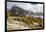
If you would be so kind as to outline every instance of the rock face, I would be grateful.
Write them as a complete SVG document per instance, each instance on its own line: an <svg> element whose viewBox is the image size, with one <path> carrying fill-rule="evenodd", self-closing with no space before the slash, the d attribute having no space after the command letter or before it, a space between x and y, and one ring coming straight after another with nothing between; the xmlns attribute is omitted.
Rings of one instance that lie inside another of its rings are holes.
<svg viewBox="0 0 46 32"><path fill-rule="evenodd" d="M35 14L32 10L30 11L22 9L22 8L15 5L16 6L14 6L9 10L10 16L28 16L26 15L31 16L42 18L43 18L43 13L41 12L35 12Z"/></svg>
<svg viewBox="0 0 46 32"><path fill-rule="evenodd" d="M16 5L12 7L10 13L11 11L11 15L14 16L24 16L24 12L25 10L19 7L17 7Z"/></svg>

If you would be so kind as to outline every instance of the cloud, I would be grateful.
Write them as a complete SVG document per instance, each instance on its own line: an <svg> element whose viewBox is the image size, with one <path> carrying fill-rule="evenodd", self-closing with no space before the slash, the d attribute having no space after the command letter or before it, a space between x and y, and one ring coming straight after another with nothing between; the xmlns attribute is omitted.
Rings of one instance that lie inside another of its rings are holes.
<svg viewBox="0 0 46 32"><path fill-rule="evenodd" d="M14 5L15 5L24 9L28 11L40 12L43 12L43 4L36 4L38 5L29 3L24 3L12 2L7 2L7 8L9 8L9 9Z"/></svg>

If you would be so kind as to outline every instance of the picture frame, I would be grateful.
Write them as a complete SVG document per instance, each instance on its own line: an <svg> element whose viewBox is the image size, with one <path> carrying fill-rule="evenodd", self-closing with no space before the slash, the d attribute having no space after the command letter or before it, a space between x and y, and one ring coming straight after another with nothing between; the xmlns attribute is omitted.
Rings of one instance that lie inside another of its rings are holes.
<svg viewBox="0 0 46 32"><path fill-rule="evenodd" d="M42 2L34 2L22 1L5 1L5 31L20 31L31 30L40 30L44 29L44 11L45 13L44 8L44 3ZM43 28L33 29L25 29L13 30L7 30L7 2L15 2L26 3L30 3L39 4L43 4Z"/></svg>

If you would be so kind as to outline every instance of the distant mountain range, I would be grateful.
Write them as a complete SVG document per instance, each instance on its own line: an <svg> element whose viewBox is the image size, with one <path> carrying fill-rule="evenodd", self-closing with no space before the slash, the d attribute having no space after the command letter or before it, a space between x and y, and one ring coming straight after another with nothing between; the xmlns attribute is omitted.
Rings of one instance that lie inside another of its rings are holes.
<svg viewBox="0 0 46 32"><path fill-rule="evenodd" d="M14 16L26 16L27 15L32 16L30 15L37 16L43 16L43 13L41 12L35 12L35 13L32 11L28 11L21 8L17 6L13 6L10 10L9 12L11 12L11 15ZM8 10L8 9L7 8L7 10Z"/></svg>

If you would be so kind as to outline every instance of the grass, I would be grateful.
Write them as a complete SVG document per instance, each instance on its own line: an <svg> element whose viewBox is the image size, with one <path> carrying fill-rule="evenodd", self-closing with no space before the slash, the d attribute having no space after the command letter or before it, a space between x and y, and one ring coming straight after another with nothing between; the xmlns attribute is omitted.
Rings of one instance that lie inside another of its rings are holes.
<svg viewBox="0 0 46 32"><path fill-rule="evenodd" d="M44 27L42 25L43 24L43 19L42 18L34 17L33 16L28 16L28 17L27 16L10 16L10 17L17 17L13 19L25 23L25 25L26 25L31 28L32 27L34 29L35 26L35 30L37 27ZM34 23L33 22L38 23L39 25L34 25ZM10 14L11 13L7 14L8 18ZM34 25L34 28L33 25ZM18 17L18 18L17 18Z"/></svg>
<svg viewBox="0 0 46 32"><path fill-rule="evenodd" d="M35 18L31 16L26 17L28 16L21 16L23 17L18 18L20 17L17 18L17 17L13 19L24 23L27 25L29 26L27 27L31 27L32 24L33 26L33 22L40 24L36 26L38 26L41 27L39 26L43 24L42 21L43 23L43 19L41 18ZM42 24L41 24L41 23L42 23Z"/></svg>

